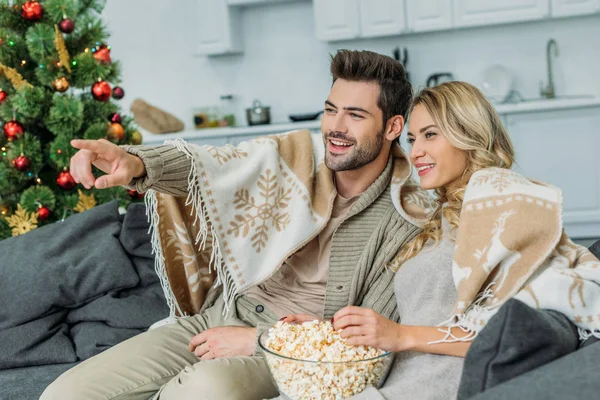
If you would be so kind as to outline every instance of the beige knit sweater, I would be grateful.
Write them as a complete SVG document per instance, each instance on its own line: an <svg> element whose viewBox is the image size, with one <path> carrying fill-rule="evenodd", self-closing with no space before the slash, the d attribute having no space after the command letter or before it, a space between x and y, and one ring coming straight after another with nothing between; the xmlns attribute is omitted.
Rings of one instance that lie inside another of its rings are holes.
<svg viewBox="0 0 600 400"><path fill-rule="evenodd" d="M392 165L391 160L382 174L357 200L333 236L324 308L324 317L329 320L336 311L348 305L356 305L371 308L388 318L398 321L397 307L393 285L394 274L386 268L386 264L393 258L403 244L411 239L418 233L419 229L400 216L392 203L389 185L392 177ZM187 195L188 177L192 162L170 144L157 147L143 146L122 146L126 151L141 158L145 165L147 173L145 177L133 181L130 186L140 192L144 192L151 188L161 192L177 196Z"/></svg>

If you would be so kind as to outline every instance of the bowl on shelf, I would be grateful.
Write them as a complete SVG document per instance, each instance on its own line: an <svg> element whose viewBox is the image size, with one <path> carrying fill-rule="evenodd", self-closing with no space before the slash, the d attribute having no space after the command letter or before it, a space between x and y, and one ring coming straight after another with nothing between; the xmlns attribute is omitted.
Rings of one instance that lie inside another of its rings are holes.
<svg viewBox="0 0 600 400"><path fill-rule="evenodd" d="M291 400L331 400L350 397L361 392L368 386L381 387L385 380L393 362L393 353L388 352L372 358L350 361L316 361L291 358L277 353L269 348L267 341L269 333L264 331L259 338L259 346L263 352L272 377L282 395Z"/></svg>

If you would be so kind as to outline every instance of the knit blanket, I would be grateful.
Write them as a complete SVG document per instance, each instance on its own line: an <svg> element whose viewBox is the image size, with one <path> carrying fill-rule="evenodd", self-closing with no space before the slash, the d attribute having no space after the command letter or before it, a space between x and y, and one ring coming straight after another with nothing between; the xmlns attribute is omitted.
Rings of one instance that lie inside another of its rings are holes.
<svg viewBox="0 0 600 400"><path fill-rule="evenodd" d="M216 286L222 289L227 311L236 297L247 289L264 281L274 274L287 258L319 234L329 220L336 194L332 172L324 165L324 143L321 135L302 130L247 141L236 146L228 145L221 147L191 145L181 141L167 141L193 160L189 178L189 196L185 199L149 191L146 197L153 225L152 241L156 257L156 269L161 280L172 316L195 314L200 310L211 287ZM394 143L391 154L393 169L391 188L393 202L398 212L415 225L421 225L427 220L434 206L432 200L411 178L411 165L399 145Z"/></svg>
<svg viewBox="0 0 600 400"><path fill-rule="evenodd" d="M585 247L574 244L564 232L562 222L562 193L558 188L529 180L509 169L488 168L475 173L470 180L465 193L453 262L453 276L458 294L453 316L442 325L449 327L458 326L471 333L461 340L472 339L507 300L513 297L535 308L556 310L567 316L579 328L580 338L585 339L591 336L600 337L600 261ZM450 329L444 329L448 336L442 341L455 341L460 339L452 335Z"/></svg>

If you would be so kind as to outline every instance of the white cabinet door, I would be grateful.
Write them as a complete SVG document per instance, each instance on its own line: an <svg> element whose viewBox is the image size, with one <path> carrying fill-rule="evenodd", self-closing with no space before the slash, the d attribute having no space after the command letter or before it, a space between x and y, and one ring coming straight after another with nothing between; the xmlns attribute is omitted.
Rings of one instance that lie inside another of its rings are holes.
<svg viewBox="0 0 600 400"><path fill-rule="evenodd" d="M596 108L577 109L513 115L507 117L507 127L515 147L517 162L516 170L526 176L557 186L563 193L563 221L567 234L575 238L600 237L600 158L597 153L600 146L600 136L597 129L600 124L600 108Z"/></svg>
<svg viewBox="0 0 600 400"><path fill-rule="evenodd" d="M313 8L315 17L316 35L319 40L328 41L348 39L353 39L360 35L359 0L313 0Z"/></svg>
<svg viewBox="0 0 600 400"><path fill-rule="evenodd" d="M239 21L240 12L239 8L228 7L226 0L195 0L194 4L195 8L193 23L197 40L196 54L201 55L212 55L232 53L242 52L241 39L239 33L240 26Z"/></svg>
<svg viewBox="0 0 600 400"><path fill-rule="evenodd" d="M589 14L597 13L600 12L600 0L552 0L551 6L551 10L552 16L556 17Z"/></svg>
<svg viewBox="0 0 600 400"><path fill-rule="evenodd" d="M452 2L448 0L406 0L408 30L418 32L448 29L452 27Z"/></svg>
<svg viewBox="0 0 600 400"><path fill-rule="evenodd" d="M360 0L361 37L367 37L388 36L398 34L406 31L406 24L404 0Z"/></svg>
<svg viewBox="0 0 600 400"><path fill-rule="evenodd" d="M454 0L454 22L457 27L473 26L523 21L539 19L543 18L549 15L549 0Z"/></svg>

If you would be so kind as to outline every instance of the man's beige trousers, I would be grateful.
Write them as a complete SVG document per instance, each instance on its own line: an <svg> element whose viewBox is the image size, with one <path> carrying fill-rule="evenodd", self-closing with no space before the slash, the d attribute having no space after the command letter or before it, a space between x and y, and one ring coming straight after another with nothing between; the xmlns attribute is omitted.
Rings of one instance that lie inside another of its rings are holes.
<svg viewBox="0 0 600 400"><path fill-rule="evenodd" d="M224 303L221 296L213 306L196 316L179 319L177 323L160 327L136 336L85 361L62 375L42 393L41 400L85 400L132 399L147 400L156 395L159 400L209 400L268 399L278 396L278 392L272 381L263 357L253 356L202 361L187 349L192 337L211 327L224 326L255 326L260 322L274 323L276 319L274 314L262 306L242 297L236 302L236 307L226 319L223 314Z"/></svg>

